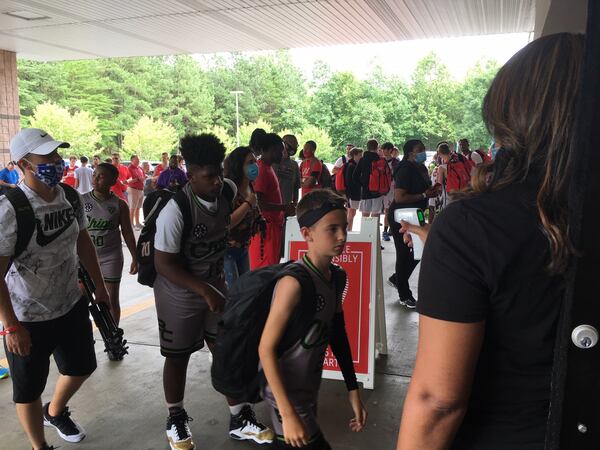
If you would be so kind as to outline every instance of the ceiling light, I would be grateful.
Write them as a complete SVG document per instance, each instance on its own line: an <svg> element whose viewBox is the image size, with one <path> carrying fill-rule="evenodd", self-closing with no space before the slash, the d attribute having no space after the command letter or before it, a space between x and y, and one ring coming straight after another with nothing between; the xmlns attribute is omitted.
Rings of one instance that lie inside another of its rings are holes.
<svg viewBox="0 0 600 450"><path fill-rule="evenodd" d="M12 11L14 12L9 12L3 13L9 16L25 20L31 21L36 20L40 20L49 19L50 17L33 12L29 11Z"/></svg>

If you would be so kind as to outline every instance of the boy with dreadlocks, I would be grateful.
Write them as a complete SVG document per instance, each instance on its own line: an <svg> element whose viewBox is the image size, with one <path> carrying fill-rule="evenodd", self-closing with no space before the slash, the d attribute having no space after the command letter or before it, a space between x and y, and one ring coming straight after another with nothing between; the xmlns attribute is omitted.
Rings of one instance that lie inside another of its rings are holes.
<svg viewBox="0 0 600 450"><path fill-rule="evenodd" d="M344 199L330 190L321 189L312 191L302 198L297 207L298 221L302 235L308 246L308 252L298 264L303 265L313 281L318 299L310 328L298 342L278 357L278 348L295 310L301 299L302 288L298 280L291 276L284 276L276 283L270 309L259 346L259 355L265 378L263 385L263 397L271 407L273 426L277 435L272 448L283 449L300 447L309 450L332 450L320 431L316 416L318 395L324 358L328 343L330 344L344 376L354 417L350 422L350 428L356 432L361 431L366 422L367 414L360 398L351 352L345 328L342 306L342 290L338 289L336 281L341 271L345 281L344 270L331 264L332 258L343 252L347 236L347 217Z"/></svg>
<svg viewBox="0 0 600 450"><path fill-rule="evenodd" d="M190 420L183 406L187 367L191 354L201 349L206 341L210 350L214 344L219 318L224 306L226 287L224 275L224 262L232 205L236 190L235 182L223 178L224 145L213 134L188 135L181 139L180 150L186 163L189 182L167 204L157 218L155 240L155 264L157 276L153 286L158 318L161 353L165 358L163 382L169 414L166 431L170 447L174 450L188 450L196 448L188 424ZM250 404L239 402L228 398L231 414L229 435L234 439L254 441L261 444L272 442L273 432L257 421Z"/></svg>

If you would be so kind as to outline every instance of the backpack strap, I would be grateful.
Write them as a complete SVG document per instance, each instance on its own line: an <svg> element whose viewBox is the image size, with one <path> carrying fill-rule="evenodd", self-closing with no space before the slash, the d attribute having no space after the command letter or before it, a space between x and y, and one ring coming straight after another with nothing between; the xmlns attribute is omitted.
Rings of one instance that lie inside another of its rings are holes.
<svg viewBox="0 0 600 450"><path fill-rule="evenodd" d="M222 192L222 194L227 200L231 210L232 213L233 211L233 203L235 198L235 194L234 190L228 181L224 181Z"/></svg>
<svg viewBox="0 0 600 450"><path fill-rule="evenodd" d="M335 284L336 292L336 299L341 302L347 290L347 275L344 269L340 266L336 264L332 264L331 267L332 278Z"/></svg>
<svg viewBox="0 0 600 450"><path fill-rule="evenodd" d="M184 225L182 235L182 239L186 239L192 230L192 217L189 199L185 192L183 190L179 190L173 197L174 200L177 204L182 213L183 221Z"/></svg>
<svg viewBox="0 0 600 450"><path fill-rule="evenodd" d="M33 235L35 226L35 215L32 207L24 192L18 187L8 190L5 195L7 199L14 208L17 228L17 238L14 250L13 259L17 258L27 247Z"/></svg>
<svg viewBox="0 0 600 450"><path fill-rule="evenodd" d="M78 192L72 187L67 184L63 183L58 183L63 189L65 196L67 200L71 205L75 213L77 214L81 207L80 198Z"/></svg>
<svg viewBox="0 0 600 450"><path fill-rule="evenodd" d="M301 286L301 299L299 303L295 308L289 321L285 332L280 341L278 348L278 353L280 355L295 344L305 334L309 327L316 307L316 289L307 268L300 264L289 262L278 275L277 280L285 276L291 276L298 280Z"/></svg>

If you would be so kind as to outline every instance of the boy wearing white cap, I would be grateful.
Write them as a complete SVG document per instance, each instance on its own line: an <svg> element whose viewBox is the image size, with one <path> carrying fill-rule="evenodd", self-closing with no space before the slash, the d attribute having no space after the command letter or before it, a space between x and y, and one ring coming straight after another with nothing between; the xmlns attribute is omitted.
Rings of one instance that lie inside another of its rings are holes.
<svg viewBox="0 0 600 450"><path fill-rule="evenodd" d="M45 441L43 425L55 428L61 438L69 442L78 442L85 437L85 431L70 416L67 403L96 367L93 337L86 303L79 290L77 272L79 259L89 272L96 286L97 301L108 304L108 296L101 274L93 244L88 234L80 196L74 189L59 183L63 175L64 163L57 149L69 147L68 143L56 141L43 130L30 128L21 131L11 140L10 148L11 156L24 174L24 181L7 196L0 198L0 273L6 273L6 278L0 278L0 320L3 325L4 344L13 383L13 397L21 424L35 450L52 448ZM50 355L54 355L60 374L52 400L42 407L41 396L47 380Z"/></svg>

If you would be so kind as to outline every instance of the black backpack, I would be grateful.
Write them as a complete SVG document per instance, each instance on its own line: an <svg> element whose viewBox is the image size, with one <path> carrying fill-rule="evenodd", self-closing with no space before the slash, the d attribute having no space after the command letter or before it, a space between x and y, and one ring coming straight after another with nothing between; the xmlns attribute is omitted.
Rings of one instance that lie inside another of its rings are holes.
<svg viewBox="0 0 600 450"><path fill-rule="evenodd" d="M136 253L138 264L138 283L152 287L157 275L154 263L154 259L155 249L154 245L156 230L156 221L160 213L170 199L174 199L182 213L184 226L182 235L185 239L191 232L192 222L192 218L190 206L188 198L182 188L175 193L167 189L163 189L154 192L147 197L143 204L144 218L144 224L139 237L136 248ZM228 182L224 182L222 194L227 200L231 206L233 202L234 192Z"/></svg>
<svg viewBox="0 0 600 450"><path fill-rule="evenodd" d="M259 389L259 362L258 347L270 308L275 285L279 279L285 276L292 276L297 279L302 287L301 299L290 319L278 348L278 355L282 355L285 351L293 346L309 329L316 307L316 298L315 287L307 268L289 261L245 273L237 281L228 294L224 312L218 328L216 341L213 351L213 361L211 369L212 384L217 391L227 396L241 401L256 402L260 400ZM346 273L338 266L332 265L332 275L335 281L339 299L346 286Z"/></svg>
<svg viewBox="0 0 600 450"><path fill-rule="evenodd" d="M17 237L13 256L7 269L7 273L11 265L13 260L17 258L27 247L34 233L36 220L32 206L24 192L18 186L7 191L5 195L7 199L11 204L15 211L17 230ZM79 195L75 189L68 185L63 183L59 183L65 194L66 199L71 205L76 214L81 207Z"/></svg>
<svg viewBox="0 0 600 450"><path fill-rule="evenodd" d="M154 243L156 231L156 221L160 213L170 199L174 198L182 213L184 223L183 236L189 235L192 220L190 208L187 195L180 189L175 193L166 189L162 189L153 193L147 197L143 204L144 218L144 224L139 237L136 248L136 255L138 263L138 283L152 287L157 275L154 263L154 254L155 252Z"/></svg>
<svg viewBox="0 0 600 450"><path fill-rule="evenodd" d="M325 163L321 159L321 164L322 168L319 177L318 184L318 188L332 188L332 176L328 168Z"/></svg>

